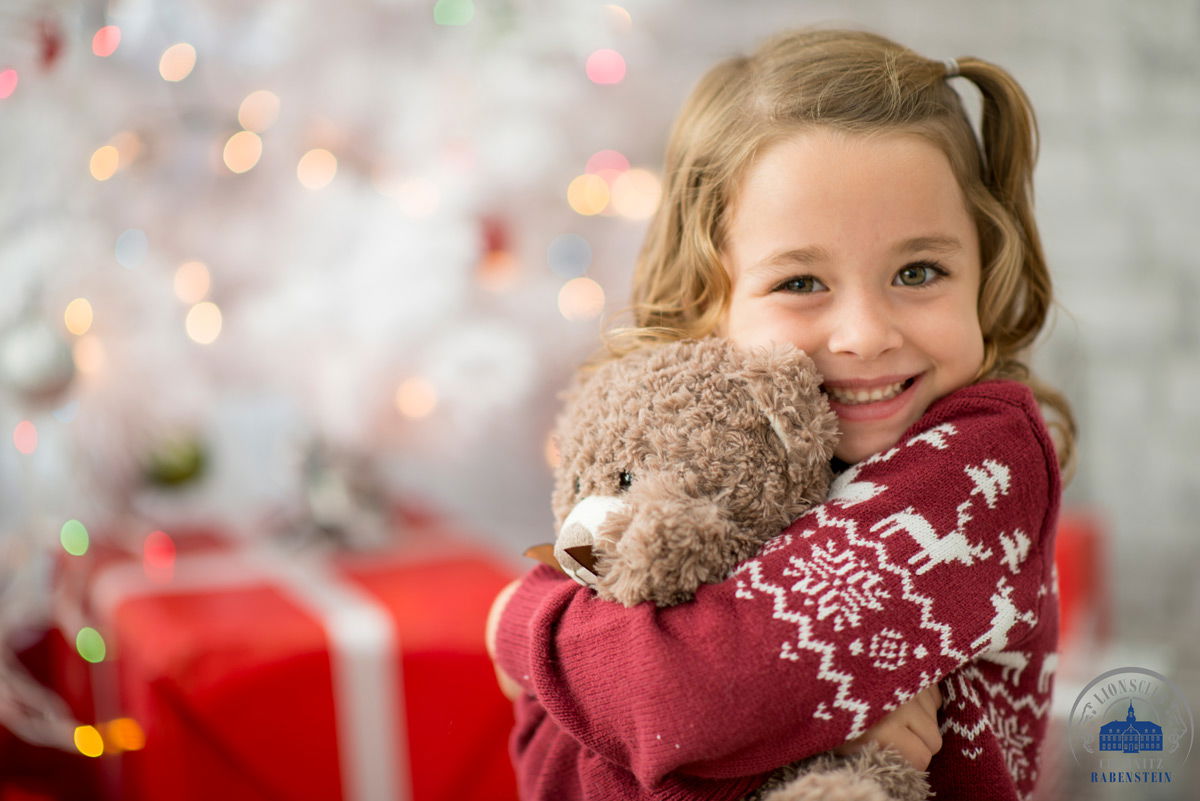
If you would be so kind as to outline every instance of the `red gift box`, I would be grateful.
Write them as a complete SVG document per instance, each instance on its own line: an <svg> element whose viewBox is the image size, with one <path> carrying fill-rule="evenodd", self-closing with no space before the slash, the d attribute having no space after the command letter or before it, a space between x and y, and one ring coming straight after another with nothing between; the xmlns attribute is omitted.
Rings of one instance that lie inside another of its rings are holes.
<svg viewBox="0 0 1200 801"><path fill-rule="evenodd" d="M94 550L64 563L59 619L69 643L85 624L102 633L108 651L100 663L89 665L76 653L64 654L57 682L82 721L96 720L101 734L112 720L131 717L144 735L144 746L122 751L106 741L107 793L123 801L337 799L348 801L503 801L517 798L507 750L513 707L498 691L483 640L484 622L493 597L514 574L478 548L425 524L418 532L410 528L402 546L387 553L320 555L289 554L260 545L233 545L202 537L179 537L180 551L166 565Z"/></svg>
<svg viewBox="0 0 1200 801"><path fill-rule="evenodd" d="M1107 551L1107 537L1099 515L1084 508L1067 508L1060 515L1056 539L1055 561L1057 570L1060 613L1060 652L1068 656L1108 644L1111 632L1111 598Z"/></svg>

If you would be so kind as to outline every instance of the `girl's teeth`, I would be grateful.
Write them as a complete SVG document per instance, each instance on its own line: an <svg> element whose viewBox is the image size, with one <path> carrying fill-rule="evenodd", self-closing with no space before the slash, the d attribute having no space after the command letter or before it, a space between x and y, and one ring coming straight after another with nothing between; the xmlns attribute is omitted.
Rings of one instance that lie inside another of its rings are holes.
<svg viewBox="0 0 1200 801"><path fill-rule="evenodd" d="M889 386L867 390L855 390L827 388L827 392L835 401L845 404L857 404L873 402L889 399L899 394L903 389L905 382L899 382Z"/></svg>

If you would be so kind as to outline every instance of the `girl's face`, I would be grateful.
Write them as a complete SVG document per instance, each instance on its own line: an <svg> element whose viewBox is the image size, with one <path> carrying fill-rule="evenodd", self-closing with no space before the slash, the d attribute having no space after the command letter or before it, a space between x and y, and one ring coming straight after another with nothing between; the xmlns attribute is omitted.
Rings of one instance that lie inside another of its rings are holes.
<svg viewBox="0 0 1200 801"><path fill-rule="evenodd" d="M731 302L719 332L744 346L774 342L795 344L814 360L843 434L835 455L850 464L892 446L933 401L971 382L983 360L983 341L977 310L981 272L977 231L946 156L931 143L914 135L896 133L868 137L819 128L786 138L768 149L747 169L727 229L724 257L733 282Z"/></svg>

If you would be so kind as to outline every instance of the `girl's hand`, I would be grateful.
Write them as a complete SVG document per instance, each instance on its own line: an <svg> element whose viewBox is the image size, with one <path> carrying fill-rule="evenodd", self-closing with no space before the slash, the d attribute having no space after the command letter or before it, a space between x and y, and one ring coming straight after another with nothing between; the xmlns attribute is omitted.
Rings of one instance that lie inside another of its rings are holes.
<svg viewBox="0 0 1200 801"><path fill-rule="evenodd" d="M866 743L873 742L882 747L891 748L899 753L918 770L926 770L932 758L943 746L936 715L943 701L936 685L931 685L889 714L862 735L834 749L834 753L845 756L861 750Z"/></svg>
<svg viewBox="0 0 1200 801"><path fill-rule="evenodd" d="M516 700L523 691L516 681L506 674L496 662L495 651L495 640L501 616L508 601L516 590L520 581L518 579L505 586L498 594L491 607L486 623L485 638L487 653L492 660L498 683L503 694L511 700Z"/></svg>

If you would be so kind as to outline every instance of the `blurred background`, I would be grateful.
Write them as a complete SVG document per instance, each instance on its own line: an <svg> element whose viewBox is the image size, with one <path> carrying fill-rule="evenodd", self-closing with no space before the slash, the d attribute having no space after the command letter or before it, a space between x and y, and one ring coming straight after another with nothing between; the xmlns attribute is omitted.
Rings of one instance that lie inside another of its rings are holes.
<svg viewBox="0 0 1200 801"><path fill-rule="evenodd" d="M1036 354L1035 369L1069 396L1080 423L1078 472L1068 489L1059 556L1065 635L1052 726L1062 726L1080 689L1104 670L1131 664L1166 674L1200 712L1200 415L1200 271L1193 239L1200 201L1200 7L1194 2L791 2L364 0L5 0L0 11L0 757L0 799L79 798L513 798L503 747L511 714L494 689L478 640L489 597L521 570L524 547L551 539L549 434L561 387L626 305L632 264L657 200L666 130L690 87L710 65L787 26L842 24L881 32L935 59L972 54L1006 66L1026 88L1040 117L1037 213L1062 308ZM1093 785L1052 729L1044 779L1046 798L1125 798L1125 788ZM1139 797L1193 798L1200 787L1198 757L1172 787L1139 788ZM268 694L270 713L246 711Z"/></svg>

